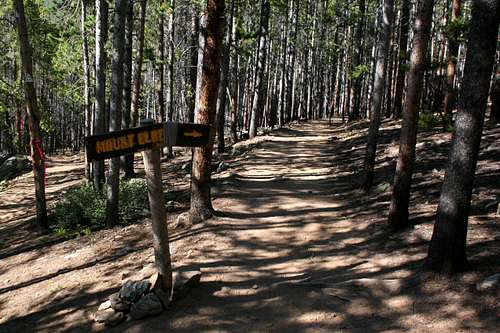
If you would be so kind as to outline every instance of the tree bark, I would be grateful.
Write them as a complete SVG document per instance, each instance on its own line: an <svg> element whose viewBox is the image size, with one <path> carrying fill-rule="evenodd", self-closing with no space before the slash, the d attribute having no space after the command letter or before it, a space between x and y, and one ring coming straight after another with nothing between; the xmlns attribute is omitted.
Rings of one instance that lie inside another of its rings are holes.
<svg viewBox="0 0 500 333"><path fill-rule="evenodd" d="M364 177L363 190L368 191L371 187L373 182L373 178L377 144L381 115L381 111L384 93L384 87L386 79L386 71L391 34L391 26L393 22L393 9L394 7L393 0L384 0L382 15L380 22L381 26L380 40L379 42L380 46L378 50L373 95L371 118L370 126L367 141L367 146L364 164Z"/></svg>
<svg viewBox="0 0 500 333"><path fill-rule="evenodd" d="M27 25L26 21L24 5L22 0L13 0L13 8L16 15L17 27L22 65L22 69L24 84L25 102L28 119L32 162L35 186L36 208L36 221L39 228L43 231L48 229L48 222L46 206L45 189L45 157L42 146L42 138L40 128L40 124L41 116L38 109L34 74L33 70L32 49L30 44Z"/></svg>
<svg viewBox="0 0 500 333"><path fill-rule="evenodd" d="M467 269L466 246L467 229L473 185L483 126L491 74L494 61L500 18L500 0L474 0L472 10L471 25L462 85L459 98L457 118L455 122L451 148L448 160L448 164L441 192L433 234L430 244L425 267L431 270L443 273L454 273Z"/></svg>
<svg viewBox="0 0 500 333"><path fill-rule="evenodd" d="M95 50L96 74L96 92L94 124L94 135L97 135L105 133L106 115L106 83L107 55L105 46L108 36L108 2L105 0L96 0L95 2L96 20L95 37L96 46ZM104 161L93 162L94 182L94 187L99 190L101 190L104 182Z"/></svg>
<svg viewBox="0 0 500 333"><path fill-rule="evenodd" d="M217 98L218 87L220 78L220 62L223 36L222 29L223 20L220 20L224 13L224 0L208 0L206 8L206 18L205 41L203 49L203 70L201 75L200 90L199 98L196 102L195 122L214 126ZM211 217L213 214L213 210L210 191L212 150L215 135L211 135L208 147L194 148L193 159L191 190L191 196L190 223L196 223Z"/></svg>
<svg viewBox="0 0 500 333"><path fill-rule="evenodd" d="M172 290L172 273L171 260L169 246L169 239L165 206L163 198L162 179L162 174L160 166L160 149L156 148L143 152L143 158L146 175L146 180L148 188L148 195L151 215L153 234L153 243L156 266L161 278L161 285L162 289L169 297Z"/></svg>
<svg viewBox="0 0 500 333"><path fill-rule="evenodd" d="M392 193L388 223L395 230L409 227L408 212L412 175L415 156L415 149L417 130L417 125L420 108L424 74L426 65L426 57L431 29L434 0L419 0L417 4L417 11L414 24L415 30L413 41L413 47L410 60L410 70L408 74L408 84L403 121L400 138L400 145Z"/></svg>
<svg viewBox="0 0 500 333"><path fill-rule="evenodd" d="M258 46L258 53L256 67L256 79L254 91L255 91L252 106L249 135L250 138L257 136L257 130L262 118L263 112L263 97L265 86L264 80L267 54L267 42L269 25L270 5L269 0L261 0L261 11L260 26Z"/></svg>
<svg viewBox="0 0 500 333"><path fill-rule="evenodd" d="M110 132L117 131L121 129L122 112L123 82L124 75L123 71L124 57L125 28L125 15L127 2L132 0L115 0L115 6L113 40L112 75L110 109L110 121L109 128ZM112 228L119 219L119 183L120 161L120 157L116 157L109 160L109 168L107 180L106 222L106 227Z"/></svg>

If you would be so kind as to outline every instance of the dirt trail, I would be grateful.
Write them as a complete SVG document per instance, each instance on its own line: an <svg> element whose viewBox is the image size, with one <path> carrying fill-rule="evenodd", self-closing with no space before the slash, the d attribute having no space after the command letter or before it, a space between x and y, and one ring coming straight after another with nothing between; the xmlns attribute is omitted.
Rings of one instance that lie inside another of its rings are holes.
<svg viewBox="0 0 500 333"><path fill-rule="evenodd" d="M386 231L385 222L391 173L394 166L394 151L397 128L393 123L384 126L375 189L367 196L356 190L363 151L363 132L333 127L322 121L280 129L253 141L254 148L226 161L230 168L214 177L214 206L221 216L189 229L171 231L173 265L200 268L203 273L202 286L162 315L142 321L132 321L107 329L92 322L91 318L99 303L116 290L124 279L141 277L151 273L152 252L148 221L125 228L99 232L94 235L60 243L40 251L28 251L2 259L0 270L0 332L42 331L183 332L340 332L404 331L425 332L493 332L499 325L498 294L479 294L473 290L473 284L489 273L499 269L498 228L492 227L496 220L490 210L479 209L471 219L470 255L479 270L443 284L431 281L417 288L396 293L378 284L364 286L344 285L332 289L299 282L318 281L333 283L357 279L396 279L408 276L416 271L425 255L432 228L431 222L438 192L447 137L437 133L426 134L423 140L433 146L439 136L442 150L420 158L436 161L441 157L441 164L423 163L417 170L413 213L416 225L413 230L393 236ZM489 163L479 164L479 183L487 188L499 165L498 155L486 150ZM477 203L499 194L497 189L490 189L474 199ZM494 142L499 135L498 130L488 128L486 138Z"/></svg>

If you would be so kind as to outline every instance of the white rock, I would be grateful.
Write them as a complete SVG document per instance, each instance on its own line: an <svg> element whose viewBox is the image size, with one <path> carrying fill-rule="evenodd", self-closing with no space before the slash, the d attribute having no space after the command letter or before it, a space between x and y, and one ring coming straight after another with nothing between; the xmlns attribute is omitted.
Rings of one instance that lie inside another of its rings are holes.
<svg viewBox="0 0 500 333"><path fill-rule="evenodd" d="M489 290L497 286L500 286L500 273L498 273L488 277L481 282L476 284L476 289L479 291L484 291Z"/></svg>

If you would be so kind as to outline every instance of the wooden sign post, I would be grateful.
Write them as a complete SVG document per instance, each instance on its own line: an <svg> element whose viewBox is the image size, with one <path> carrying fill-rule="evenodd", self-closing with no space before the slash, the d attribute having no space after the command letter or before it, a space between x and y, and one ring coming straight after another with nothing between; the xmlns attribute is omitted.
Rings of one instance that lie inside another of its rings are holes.
<svg viewBox="0 0 500 333"><path fill-rule="evenodd" d="M208 145L210 134L210 127L206 125L168 122L161 124L154 124L154 120L146 120L141 122L141 127L133 128L85 138L87 161L106 159L140 151L144 151L143 156L151 215L153 234L153 242L156 266L161 279L161 289L170 296L172 289L172 274L166 213L163 194L160 161L160 149L164 146L201 147Z"/></svg>

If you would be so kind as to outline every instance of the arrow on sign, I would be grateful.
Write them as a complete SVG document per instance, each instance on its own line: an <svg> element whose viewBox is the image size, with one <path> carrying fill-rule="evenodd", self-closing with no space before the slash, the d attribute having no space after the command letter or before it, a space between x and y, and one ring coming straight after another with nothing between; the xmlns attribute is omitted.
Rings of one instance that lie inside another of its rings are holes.
<svg viewBox="0 0 500 333"><path fill-rule="evenodd" d="M193 132L183 132L184 136L189 137L197 138L203 136L203 134L195 130L191 131Z"/></svg>

